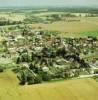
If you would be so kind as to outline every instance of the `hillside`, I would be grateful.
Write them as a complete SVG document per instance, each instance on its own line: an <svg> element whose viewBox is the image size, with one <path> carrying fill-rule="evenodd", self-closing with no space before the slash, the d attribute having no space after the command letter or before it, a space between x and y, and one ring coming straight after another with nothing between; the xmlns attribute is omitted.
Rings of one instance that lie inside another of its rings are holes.
<svg viewBox="0 0 98 100"><path fill-rule="evenodd" d="M37 85L27 86L28 85L23 86L19 86L18 83L18 81L15 75L15 73L14 75L11 71L7 71L3 73L0 73L0 100L98 100L98 83L97 83L92 79L77 79L65 81L63 81L52 83L45 83Z"/></svg>

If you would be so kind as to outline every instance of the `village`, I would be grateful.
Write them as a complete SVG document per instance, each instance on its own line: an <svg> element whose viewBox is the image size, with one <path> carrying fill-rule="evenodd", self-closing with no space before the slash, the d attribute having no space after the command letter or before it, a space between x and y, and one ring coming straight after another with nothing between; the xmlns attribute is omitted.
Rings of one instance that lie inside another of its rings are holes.
<svg viewBox="0 0 98 100"><path fill-rule="evenodd" d="M41 83L44 81L58 80L65 79L75 78L90 77L97 76L98 72L98 41L97 37L89 36L84 38L64 37L60 37L59 35L60 33L56 31L50 31L44 30L46 31L40 30L34 30L29 26L23 25L25 26L21 28L21 32L20 30L7 33L2 35L2 39L1 44L3 49L0 53L0 59L3 59L6 61L1 61L3 64L0 65L0 66L4 65L2 66L4 67L0 67L0 72L2 72L7 69L11 69L16 75L17 73L17 77L20 81L21 86L22 85L29 84L34 84ZM6 67L9 65L7 65L10 61L10 67ZM10 60L7 63L6 60ZM13 64L14 62L14 66Z"/></svg>

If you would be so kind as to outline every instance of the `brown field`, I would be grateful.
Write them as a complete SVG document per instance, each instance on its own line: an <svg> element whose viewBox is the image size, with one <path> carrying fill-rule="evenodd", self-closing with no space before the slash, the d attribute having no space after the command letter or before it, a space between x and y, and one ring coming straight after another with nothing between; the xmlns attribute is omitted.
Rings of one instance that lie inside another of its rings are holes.
<svg viewBox="0 0 98 100"><path fill-rule="evenodd" d="M6 71L8 72L1 73L0 76L0 100L98 100L98 83L96 82L92 79L76 79L70 80L50 83L46 83L35 85L30 86L24 85L26 86L20 86L18 85L18 81L15 75L10 71Z"/></svg>

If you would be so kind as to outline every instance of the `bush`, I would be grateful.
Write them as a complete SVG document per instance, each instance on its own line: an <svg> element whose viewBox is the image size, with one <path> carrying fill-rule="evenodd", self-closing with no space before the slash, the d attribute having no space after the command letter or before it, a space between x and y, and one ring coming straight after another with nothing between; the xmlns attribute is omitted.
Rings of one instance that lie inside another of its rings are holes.
<svg viewBox="0 0 98 100"><path fill-rule="evenodd" d="M23 71L22 70L18 76L17 74L17 77L20 81L20 85L25 85L26 81L27 83L27 78L25 72Z"/></svg>
<svg viewBox="0 0 98 100"><path fill-rule="evenodd" d="M28 85L34 84L34 77L32 75L28 75L27 77L27 81Z"/></svg>
<svg viewBox="0 0 98 100"><path fill-rule="evenodd" d="M37 84L42 82L42 78L38 75L37 75L34 80L34 84Z"/></svg>
<svg viewBox="0 0 98 100"><path fill-rule="evenodd" d="M4 68L2 67L0 67L0 72L3 72L4 70Z"/></svg>
<svg viewBox="0 0 98 100"><path fill-rule="evenodd" d="M55 73L55 78L65 78L65 76L63 72L59 72Z"/></svg>
<svg viewBox="0 0 98 100"><path fill-rule="evenodd" d="M79 77L79 71L77 71L74 73L74 77Z"/></svg>
<svg viewBox="0 0 98 100"><path fill-rule="evenodd" d="M20 71L20 67L18 67L11 70L15 73L18 73Z"/></svg>
<svg viewBox="0 0 98 100"><path fill-rule="evenodd" d="M42 80L45 81L50 81L52 79L50 74L46 72L43 72L42 76Z"/></svg>

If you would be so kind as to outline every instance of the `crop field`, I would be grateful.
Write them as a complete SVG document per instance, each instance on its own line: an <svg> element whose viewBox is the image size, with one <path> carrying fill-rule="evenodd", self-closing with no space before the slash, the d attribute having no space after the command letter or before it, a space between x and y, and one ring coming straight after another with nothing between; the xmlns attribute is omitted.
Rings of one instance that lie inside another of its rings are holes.
<svg viewBox="0 0 98 100"><path fill-rule="evenodd" d="M18 85L18 81L14 73L13 75L13 72L9 71L8 71L5 72L0 74L0 100L28 100L26 99L31 100L62 100L60 99L65 100L98 100L98 83L96 82L92 79L77 79L65 81L55 82L51 83L47 83L36 85L30 86L24 85L26 86L20 86Z"/></svg>
<svg viewBox="0 0 98 100"><path fill-rule="evenodd" d="M74 33L79 32L77 33L82 32L91 32L92 31L93 32L98 31L98 22L97 24L98 18L78 18L81 20L78 22L73 21L73 22L59 21L49 24L40 24L42 23L38 24L34 24L33 26L38 27L42 27L42 29L56 31L54 30L67 33Z"/></svg>

